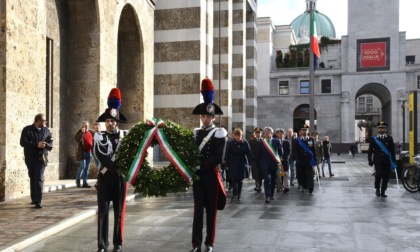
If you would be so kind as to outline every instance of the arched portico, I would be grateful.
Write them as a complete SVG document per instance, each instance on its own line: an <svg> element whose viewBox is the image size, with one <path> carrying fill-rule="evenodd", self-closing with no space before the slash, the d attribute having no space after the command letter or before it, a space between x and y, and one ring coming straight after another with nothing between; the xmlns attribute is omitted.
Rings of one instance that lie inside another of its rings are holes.
<svg viewBox="0 0 420 252"><path fill-rule="evenodd" d="M298 106L297 106L294 111L293 114L293 128L294 132L298 132L302 127L305 123L305 122L309 120L309 104L302 104ZM314 118L316 121L317 117L317 114L315 108L314 110ZM316 129L316 122L314 128Z"/></svg>
<svg viewBox="0 0 420 252"><path fill-rule="evenodd" d="M118 34L118 45L117 68L117 86L121 89L123 101L121 108L121 112L128 118L130 126L144 119L144 50L143 41L140 30L140 25L134 8L130 4L126 4L122 10L119 23Z"/></svg>
<svg viewBox="0 0 420 252"><path fill-rule="evenodd" d="M356 93L355 97L356 105L359 97L368 95L372 95L380 101L377 105L374 99L371 104L367 99L366 101L366 105L364 108L356 106L355 118L363 117L363 114L367 115L367 121L373 121L374 125L380 120L390 123L392 121L391 104L392 99L390 91L384 85L377 83L369 83L361 87ZM387 132L391 133L392 129L391 124ZM369 98L369 96L366 97Z"/></svg>

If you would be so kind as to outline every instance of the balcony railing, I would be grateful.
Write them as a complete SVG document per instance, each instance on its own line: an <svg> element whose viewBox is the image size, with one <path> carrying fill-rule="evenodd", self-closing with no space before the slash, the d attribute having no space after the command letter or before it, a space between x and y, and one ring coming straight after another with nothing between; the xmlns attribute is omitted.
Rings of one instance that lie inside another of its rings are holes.
<svg viewBox="0 0 420 252"><path fill-rule="evenodd" d="M354 113L359 114L379 114L379 108L376 108L371 107L367 108L356 108L356 112Z"/></svg>

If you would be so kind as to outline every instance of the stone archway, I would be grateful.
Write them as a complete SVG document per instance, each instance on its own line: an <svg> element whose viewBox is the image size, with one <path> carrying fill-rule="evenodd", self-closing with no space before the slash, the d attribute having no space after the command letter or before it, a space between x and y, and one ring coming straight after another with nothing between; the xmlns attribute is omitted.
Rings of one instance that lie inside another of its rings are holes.
<svg viewBox="0 0 420 252"><path fill-rule="evenodd" d="M119 24L118 33L117 84L121 91L123 102L122 100L121 112L129 119L129 126L131 126L138 122L143 120L144 114L144 55L143 40L141 36L139 23L134 8L127 3L122 10Z"/></svg>
<svg viewBox="0 0 420 252"><path fill-rule="evenodd" d="M63 134L60 140L60 152L63 153L61 157L67 165L67 172L66 177L75 177L78 165L74 157L76 152L77 144L72 137L81 125L81 121L89 121L91 125L95 122L100 112L100 29L98 6L97 1L90 1L68 0L66 3L64 15L67 15L66 25L63 32L66 41L65 54L65 81L60 88L60 111L63 115L60 127L67 134Z"/></svg>
<svg viewBox="0 0 420 252"><path fill-rule="evenodd" d="M392 131L391 120L392 122L391 103L392 99L391 94L387 87L381 84L377 83L369 83L364 85L356 92L355 97L355 120L358 121L364 120L366 125L373 124L373 128L379 120L383 120L388 122L389 127L388 132L390 135ZM372 136L376 132L370 127L365 127L366 135L367 138ZM357 134L357 128L356 131Z"/></svg>
<svg viewBox="0 0 420 252"><path fill-rule="evenodd" d="M293 128L294 132L299 132L299 131L305 123L305 121L309 120L309 104L302 104L298 106L297 106L294 111L293 114ZM314 118L316 121L317 117L317 114L315 108L314 110ZM315 131L316 129L316 123L315 125Z"/></svg>

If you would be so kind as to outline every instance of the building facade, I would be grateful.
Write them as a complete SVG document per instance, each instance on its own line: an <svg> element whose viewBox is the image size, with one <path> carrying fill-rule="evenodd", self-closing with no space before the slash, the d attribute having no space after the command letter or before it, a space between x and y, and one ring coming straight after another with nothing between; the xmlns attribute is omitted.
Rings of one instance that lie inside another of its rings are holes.
<svg viewBox="0 0 420 252"><path fill-rule="evenodd" d="M2 88L0 95L0 103L2 107L0 118L4 126L0 130L0 201L29 195L29 181L27 169L24 162L23 149L19 144L20 135L23 127L32 123L36 114L45 113L54 138L54 145L45 174L45 181L76 177L77 165L75 158L77 144L73 138L82 121L88 120L92 124L105 109L108 95L111 88L117 86L121 89L123 100L121 110L130 120L130 124L121 127L129 127L135 122L149 118L153 115L153 97L154 17L155 3L149 0L137 1L132 0L114 1L80 1L76 0L60 1L49 0L19 1L0 0L0 81Z"/></svg>
<svg viewBox="0 0 420 252"><path fill-rule="evenodd" d="M402 142L403 138L407 139L407 129L403 130L403 122L408 120L407 116L403 117L402 108L406 104L409 92L419 92L420 74L420 39L407 40L405 32L399 30L399 1L386 1L375 0L369 1L353 0L348 2L348 34L334 43L322 45L320 63L315 71L314 90L315 127L321 136L328 135L333 143L351 143L364 137L357 127L357 122L361 120L375 121L384 120L389 124L389 134L392 134L396 142ZM301 125L309 120L309 67L279 68L276 64L276 55L280 50L287 51L289 45L297 45L299 40L294 31L286 28L289 26L273 26L269 18L258 18L258 56L269 55L263 59L259 57L258 96L258 122L260 126L271 125L269 126L299 129ZM269 69L263 66L272 66ZM283 40L290 37L289 41ZM272 61L267 62L267 57ZM282 42L277 38L283 38Z"/></svg>
<svg viewBox="0 0 420 252"><path fill-rule="evenodd" d="M224 115L217 118L217 123L229 131L238 127L247 132L252 132L257 125L257 85L256 0L187 0L183 1L163 0L82 1L76 0L61 1L47 0L32 1L26 0L20 1L0 0L0 78L3 88L0 94L0 104L4 107L0 116L5 126L0 131L0 201L29 195L29 181L23 155L23 150L19 143L22 127L33 123L34 116L38 113L45 113L54 138L54 148L50 155L50 161L45 173L45 181L74 178L78 167L75 157L77 145L73 137L83 121L94 122L105 109L109 91L113 87L120 88L122 95L121 111L130 122L119 127L127 130L136 123L154 117L172 121L191 128L200 127L200 118L192 115L193 108L203 100L200 93L201 81L206 76L212 79L215 87L215 102L224 110ZM96 168L91 163L91 178L96 177Z"/></svg>
<svg viewBox="0 0 420 252"><path fill-rule="evenodd" d="M203 100L200 94L200 84L202 79L206 77L212 79L215 90L215 97L214 102L220 106L225 115L216 118L216 124L225 127L229 132L234 128L240 128L245 132L252 132L257 123L257 102L256 95L257 85L256 78L257 74L256 15L256 0L228 0L184 1L160 0L156 3L155 22L155 82L154 111L155 117L159 117L169 119L177 123L191 127L199 127L200 119L192 114L193 108Z"/></svg>

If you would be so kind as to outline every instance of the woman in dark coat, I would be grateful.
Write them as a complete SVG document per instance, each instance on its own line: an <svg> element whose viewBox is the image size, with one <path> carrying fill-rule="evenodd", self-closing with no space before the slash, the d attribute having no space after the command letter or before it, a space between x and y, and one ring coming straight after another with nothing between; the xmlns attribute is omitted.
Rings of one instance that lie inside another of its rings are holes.
<svg viewBox="0 0 420 252"><path fill-rule="evenodd" d="M242 182L244 178L249 178L248 166L252 159L251 150L249 145L247 141L243 139L243 134L241 129L238 128L233 131L232 135L232 139L228 142L227 146L225 159L226 163L226 168L230 178L232 182L233 192L232 197L232 201L235 200L240 201L241 197Z"/></svg>

